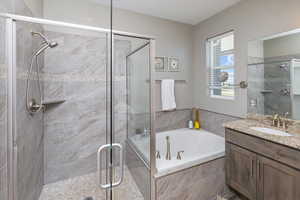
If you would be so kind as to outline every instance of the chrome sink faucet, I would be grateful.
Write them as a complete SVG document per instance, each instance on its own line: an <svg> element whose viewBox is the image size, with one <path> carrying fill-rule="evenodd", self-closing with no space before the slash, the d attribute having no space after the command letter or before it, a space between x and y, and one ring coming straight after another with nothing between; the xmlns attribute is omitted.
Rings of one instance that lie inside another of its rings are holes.
<svg viewBox="0 0 300 200"><path fill-rule="evenodd" d="M166 160L171 160L171 156L170 145L170 137L168 136L166 137L167 147Z"/></svg>

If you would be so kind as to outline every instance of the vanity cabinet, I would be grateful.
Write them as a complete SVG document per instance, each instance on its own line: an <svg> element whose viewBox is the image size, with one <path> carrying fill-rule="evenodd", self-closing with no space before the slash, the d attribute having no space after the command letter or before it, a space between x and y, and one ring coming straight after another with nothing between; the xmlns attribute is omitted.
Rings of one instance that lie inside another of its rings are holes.
<svg viewBox="0 0 300 200"><path fill-rule="evenodd" d="M229 129L226 129L226 180L228 185L235 190L251 200L300 200L300 151L264 140L260 138L252 136Z"/></svg>
<svg viewBox="0 0 300 200"><path fill-rule="evenodd" d="M226 167L227 175L227 183L245 196L250 199L256 199L256 166L255 168L256 162L256 154L232 144L229 144L225 147L227 147L227 169Z"/></svg>
<svg viewBox="0 0 300 200"><path fill-rule="evenodd" d="M258 182L257 199L260 200L293 200L300 199L300 174L299 170L294 169L285 165L267 158L258 155L258 167L257 184Z"/></svg>

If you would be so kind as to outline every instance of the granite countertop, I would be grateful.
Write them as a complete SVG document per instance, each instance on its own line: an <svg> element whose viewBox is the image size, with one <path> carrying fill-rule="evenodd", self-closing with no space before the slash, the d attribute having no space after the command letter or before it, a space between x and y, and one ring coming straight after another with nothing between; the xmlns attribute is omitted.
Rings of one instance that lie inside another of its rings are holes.
<svg viewBox="0 0 300 200"><path fill-rule="evenodd" d="M240 132L267 140L276 143L280 144L300 150L300 130L297 126L297 128L291 126L288 130L288 133L292 135L293 136L280 136L272 135L250 129L250 127L263 127L280 130L283 131L283 130L266 124L266 123L259 122L258 120L246 119L244 120L239 120L225 123L222 125L226 128L232 129Z"/></svg>

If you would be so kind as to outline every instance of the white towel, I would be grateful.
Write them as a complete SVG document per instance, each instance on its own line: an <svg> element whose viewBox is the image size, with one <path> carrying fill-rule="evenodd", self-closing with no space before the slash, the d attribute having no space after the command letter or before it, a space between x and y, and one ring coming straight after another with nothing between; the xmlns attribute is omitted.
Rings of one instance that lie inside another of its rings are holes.
<svg viewBox="0 0 300 200"><path fill-rule="evenodd" d="M166 80L162 80L161 85L161 91L162 109L163 111L167 111L176 109L175 94L175 81L171 79L164 79Z"/></svg>

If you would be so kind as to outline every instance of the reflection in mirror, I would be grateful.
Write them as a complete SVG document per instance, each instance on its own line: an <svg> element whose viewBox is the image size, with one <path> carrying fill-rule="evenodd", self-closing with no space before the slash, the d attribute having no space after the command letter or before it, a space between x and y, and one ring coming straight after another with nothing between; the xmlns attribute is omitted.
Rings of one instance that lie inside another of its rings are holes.
<svg viewBox="0 0 300 200"><path fill-rule="evenodd" d="M248 47L248 81L249 85L248 90L248 113L271 115L275 114L286 115L290 118L300 120L300 40L300 30L294 30L289 32L283 33L254 41L249 42Z"/></svg>

